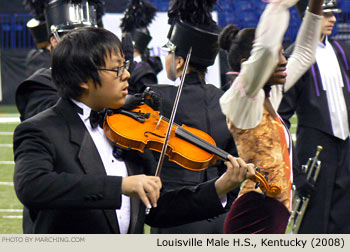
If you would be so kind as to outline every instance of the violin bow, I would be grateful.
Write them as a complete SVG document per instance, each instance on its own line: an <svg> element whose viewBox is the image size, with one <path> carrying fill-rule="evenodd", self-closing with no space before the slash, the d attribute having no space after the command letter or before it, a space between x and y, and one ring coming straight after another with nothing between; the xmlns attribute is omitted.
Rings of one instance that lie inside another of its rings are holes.
<svg viewBox="0 0 350 252"><path fill-rule="evenodd" d="M187 55L181 78L181 79L177 92L172 110L171 116L170 117L167 131L165 139L157 166L155 176L160 176L161 169L164 161L166 151L168 144L169 139L171 130L174 120L178 105L183 86L185 77L187 70L190 58L191 56L192 48L191 46ZM146 215L148 215L151 209L147 208L146 209Z"/></svg>
<svg viewBox="0 0 350 252"><path fill-rule="evenodd" d="M178 105L183 86L185 77L191 56L192 48L191 46L187 55L181 78L180 84L178 88L174 103L169 121L169 123L164 143L162 147L162 149L158 163L156 171L155 176L160 176L161 168L163 164L168 143L170 135L171 130L174 120Z"/></svg>

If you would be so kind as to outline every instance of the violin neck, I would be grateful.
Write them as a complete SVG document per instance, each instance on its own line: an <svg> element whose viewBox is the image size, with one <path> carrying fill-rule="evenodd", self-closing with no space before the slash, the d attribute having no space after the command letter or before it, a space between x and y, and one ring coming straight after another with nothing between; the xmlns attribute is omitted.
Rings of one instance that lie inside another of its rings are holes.
<svg viewBox="0 0 350 252"><path fill-rule="evenodd" d="M177 127L175 134L179 137L201 148L210 153L215 155L219 158L227 162L229 153L202 139L190 132L181 127Z"/></svg>

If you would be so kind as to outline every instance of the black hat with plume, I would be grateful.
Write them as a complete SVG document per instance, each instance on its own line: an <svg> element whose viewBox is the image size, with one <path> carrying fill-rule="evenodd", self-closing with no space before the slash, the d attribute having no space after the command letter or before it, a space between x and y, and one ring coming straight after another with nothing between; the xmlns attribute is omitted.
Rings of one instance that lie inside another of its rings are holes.
<svg viewBox="0 0 350 252"><path fill-rule="evenodd" d="M104 13L104 1L100 0L46 0L47 3L44 11L45 17L47 24L48 30L50 34L54 32L66 32L71 30L77 27L90 26L102 26L102 17Z"/></svg>
<svg viewBox="0 0 350 252"><path fill-rule="evenodd" d="M45 18L44 13L44 9L46 5L47 1L33 0L24 0L23 3L26 9L28 9L33 17L33 18L28 21L26 25L30 30L32 37L36 43L41 43L49 40L49 35L47 31Z"/></svg>
<svg viewBox="0 0 350 252"><path fill-rule="evenodd" d="M132 37L134 44L135 48L139 50L141 54L143 54L152 38L147 27L153 20L156 14L157 8L151 3L146 1L140 0L131 0L128 5L124 13L124 17L122 18L122 22L120 26L124 34L125 33L130 33Z"/></svg>
<svg viewBox="0 0 350 252"><path fill-rule="evenodd" d="M170 0L168 15L169 19L168 22L171 26L168 35L169 42L162 48L168 51L174 51L176 54L185 58L188 52L190 47L192 47L192 52L190 62L191 64L206 67L214 64L216 56L219 50L218 41L218 37L220 30L220 28L212 18L211 12L212 12L216 3L216 0Z"/></svg>
<svg viewBox="0 0 350 252"><path fill-rule="evenodd" d="M336 0L325 0L322 6L323 8L323 12L330 12L337 13L341 13L342 11L339 7L338 5L338 1Z"/></svg>
<svg viewBox="0 0 350 252"><path fill-rule="evenodd" d="M336 13L341 13L342 11L339 7L338 5L338 1L336 0L324 0L324 2L322 6L323 8L323 13L331 12ZM305 12L308 7L308 1L310 0L299 0L299 1L296 5L298 12L301 18L303 18L305 14Z"/></svg>

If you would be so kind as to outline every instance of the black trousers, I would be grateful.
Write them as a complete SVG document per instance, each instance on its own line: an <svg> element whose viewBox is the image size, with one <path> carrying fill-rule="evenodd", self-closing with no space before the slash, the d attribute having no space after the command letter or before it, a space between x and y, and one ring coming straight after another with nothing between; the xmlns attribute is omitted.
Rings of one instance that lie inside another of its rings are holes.
<svg viewBox="0 0 350 252"><path fill-rule="evenodd" d="M321 162L321 167L319 175L315 185L315 191L311 197L300 228L299 233L350 233L350 142L349 138L342 140L333 136L312 128L304 127L299 127L297 133L296 152L300 163L305 164L310 157L314 157L316 151L317 145L321 145L323 149L320 154L319 159Z"/></svg>
<svg viewBox="0 0 350 252"><path fill-rule="evenodd" d="M222 214L212 219L208 220L199 221L170 228L157 228L151 227L151 233L154 234L222 234L223 232L223 227L226 214Z"/></svg>

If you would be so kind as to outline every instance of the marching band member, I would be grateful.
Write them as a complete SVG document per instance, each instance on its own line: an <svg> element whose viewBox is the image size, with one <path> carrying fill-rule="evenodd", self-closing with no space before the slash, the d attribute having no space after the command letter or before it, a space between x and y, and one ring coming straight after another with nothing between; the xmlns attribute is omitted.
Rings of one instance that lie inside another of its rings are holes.
<svg viewBox="0 0 350 252"><path fill-rule="evenodd" d="M274 183L281 188L281 194L274 198L264 197L260 189L255 187L253 182L245 181L240 190L238 198L232 206L226 218L224 229L225 233L284 233L287 225L291 209L292 161L290 157L292 142L288 129L284 125L276 111L282 95L282 86L287 91L314 61L314 54L320 32L322 0L311 0L309 9L306 14L298 34L296 45L292 55L287 62L283 53L282 40L289 23L289 8L295 4L295 0L283 0L281 1L273 1L267 5L261 17L255 33L255 39L243 30L239 34L233 26L227 26L221 33L220 42L223 48L228 50L228 62L233 69L240 67L238 76L230 87L220 99L220 104L223 112L227 118L228 126L235 140L240 157L246 161L256 164L269 179L269 183ZM252 44L252 51L246 51Z"/></svg>
<svg viewBox="0 0 350 252"><path fill-rule="evenodd" d="M350 225L347 210L350 206L350 157L349 153L350 147L349 133L350 117L350 93L348 63L350 58L349 52L350 48L347 42L335 40L329 38L335 25L336 19L336 13L342 12L335 0L326 0L323 6L323 16L322 27L316 51L316 62L298 81L296 85L285 93L278 111L283 119L288 123L291 116L296 112L298 119L296 153L300 164L306 164L308 158L314 155L317 146L320 145L324 148L319 157L321 164L320 172L314 187L306 179L306 174L299 172L295 174L295 183L297 191L301 196L311 195L309 202L299 229L299 233L350 233ZM305 11L305 7L298 10L303 17Z"/></svg>

